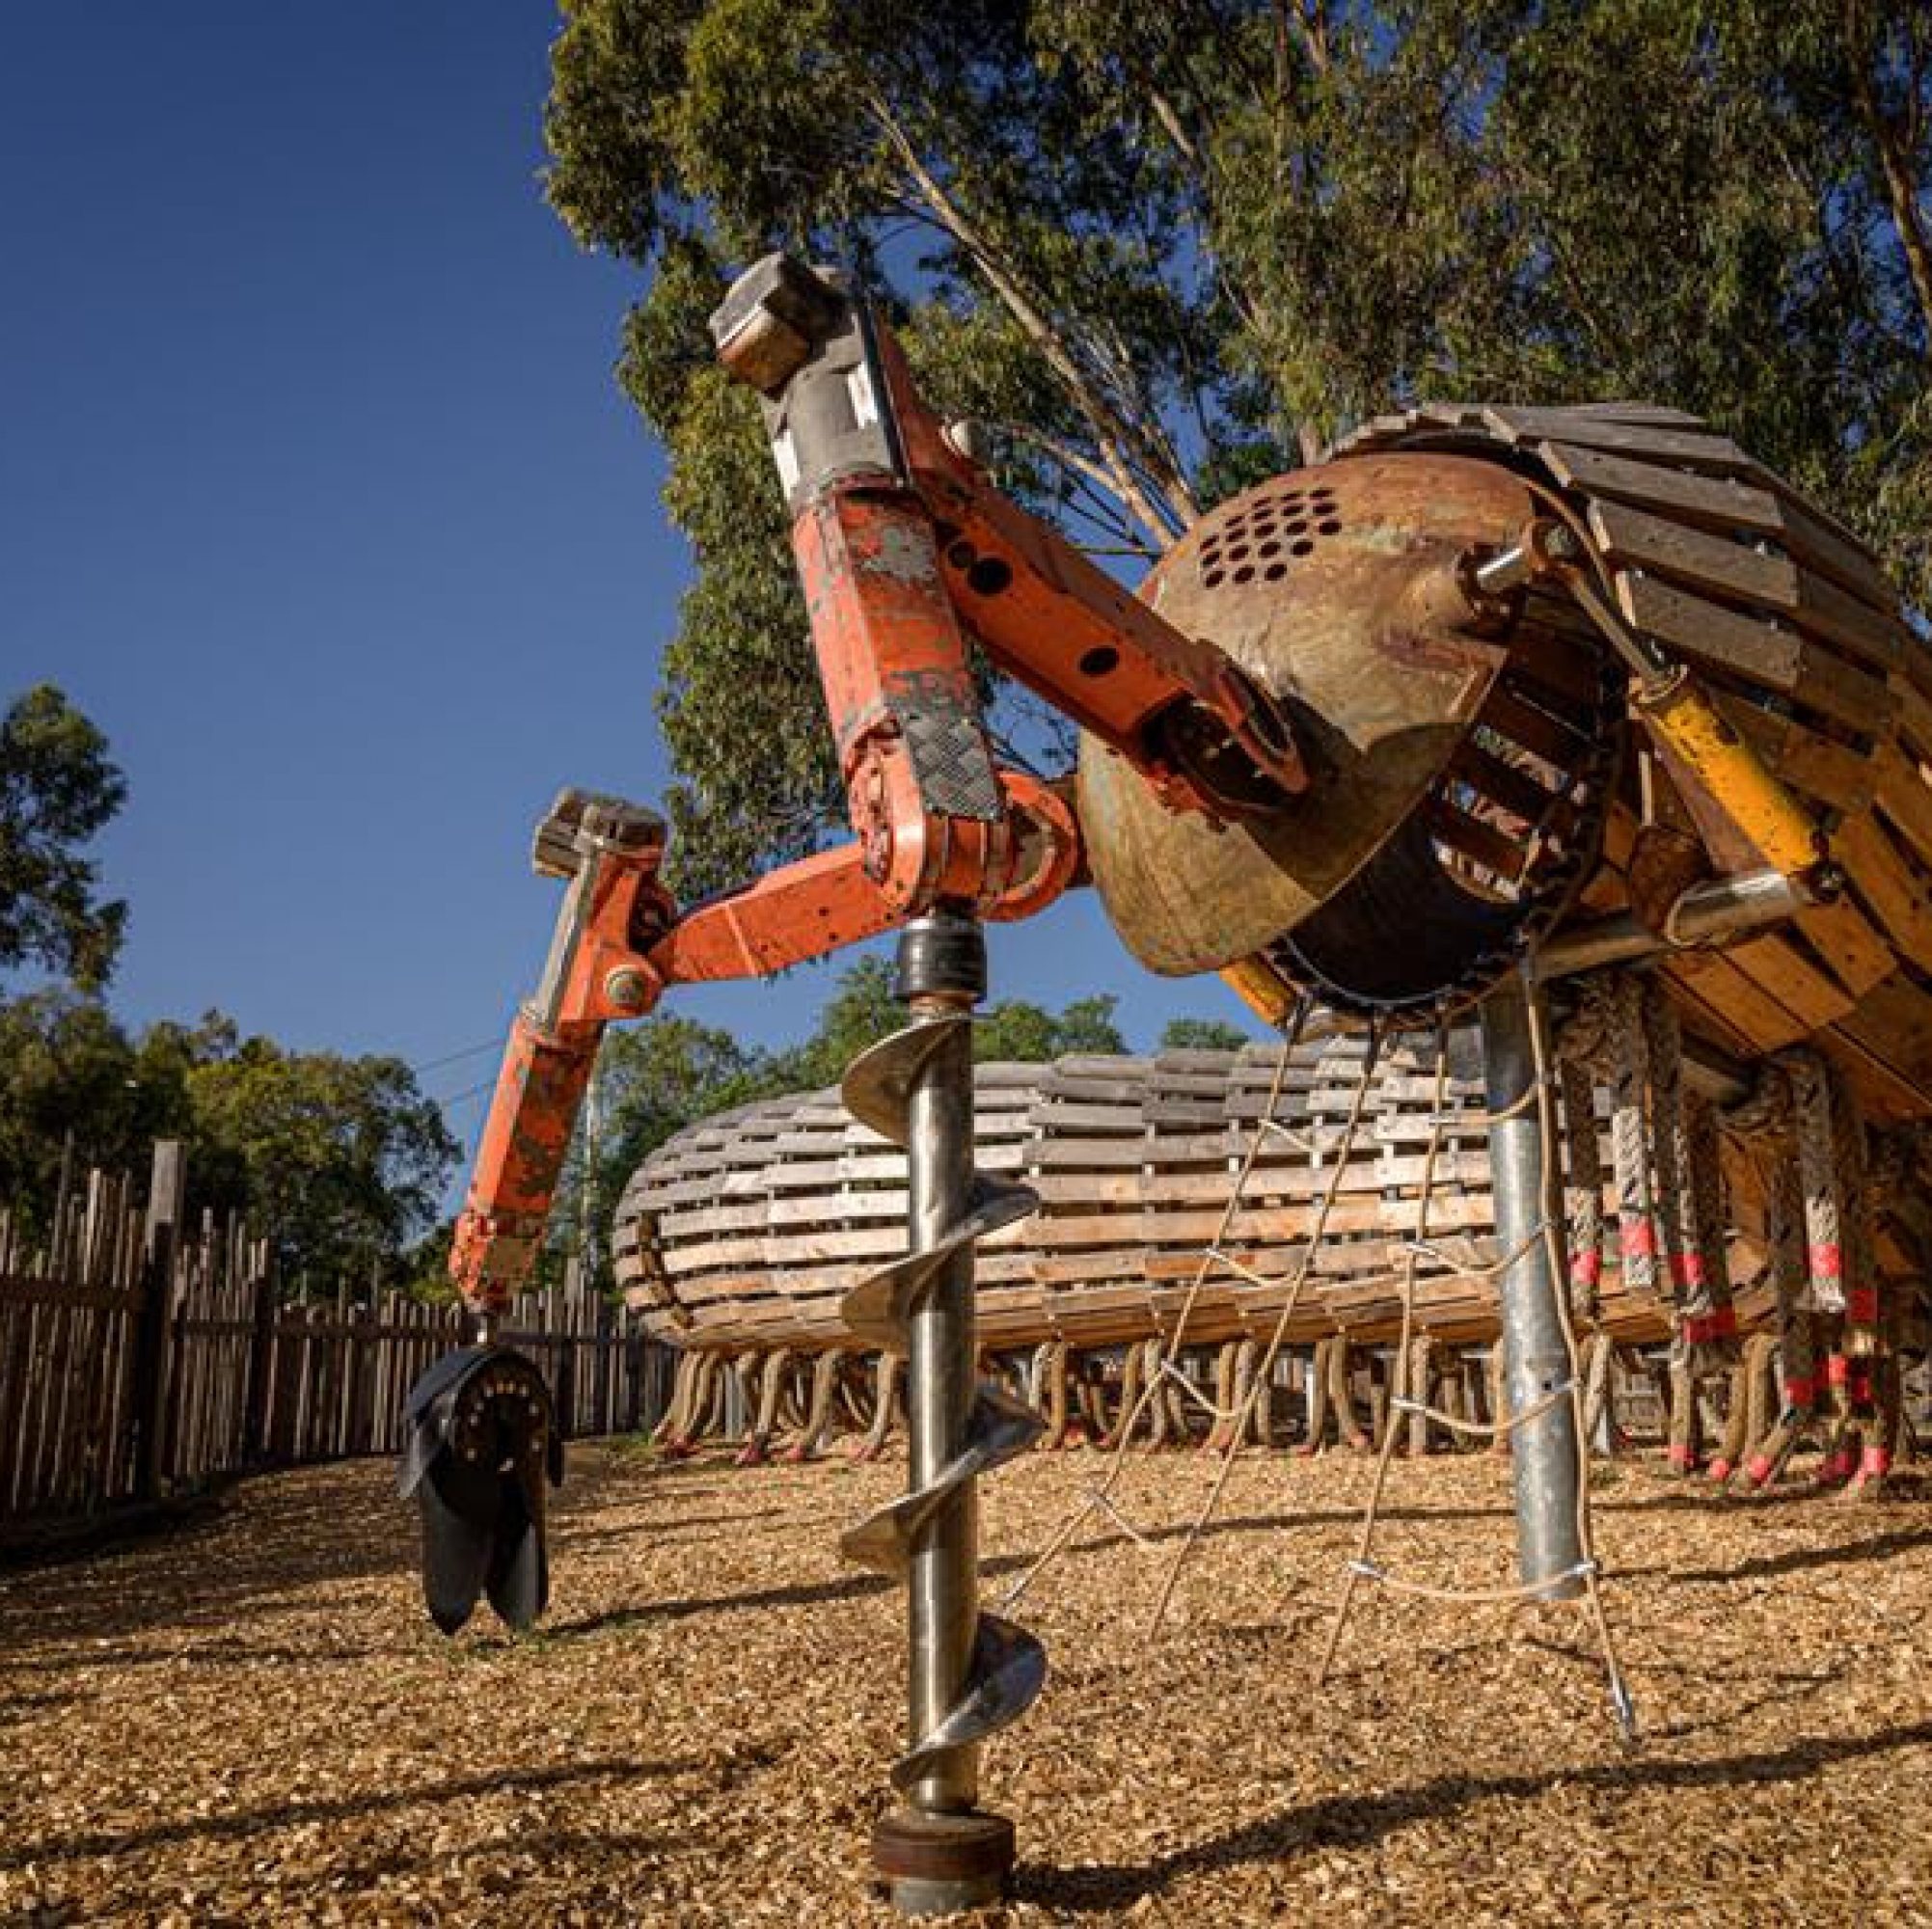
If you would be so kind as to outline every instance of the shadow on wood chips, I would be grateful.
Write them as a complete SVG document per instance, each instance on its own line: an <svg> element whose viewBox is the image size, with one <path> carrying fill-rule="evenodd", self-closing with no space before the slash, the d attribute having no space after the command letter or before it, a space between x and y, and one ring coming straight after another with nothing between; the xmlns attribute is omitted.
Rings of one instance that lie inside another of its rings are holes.
<svg viewBox="0 0 1932 1929"><path fill-rule="evenodd" d="M444 1643L420 1612L412 1519L376 1463L310 1470L245 1482L215 1518L164 1537L0 1578L0 1921L888 1922L867 1881L864 1844L898 1740L903 1608L896 1589L838 1564L836 1532L899 1484L899 1467L735 1468L711 1458L666 1467L626 1447L580 1449L558 1522L552 1616L527 1639L481 1623ZM986 1922L1714 1921L1927 1919L1932 1700L1921 1632L1932 1605L1932 1502L1909 1481L1880 1502L1797 1495L1728 1501L1629 1461L1600 1477L1599 1532L1644 1732L1629 1748L1610 1722L1588 1624L1567 1610L1448 1606L1371 1594L1355 1611L1327 1690L1311 1681L1368 1472L1347 1456L1242 1458L1157 1639L1146 1621L1159 1575L1212 1477L1201 1455L1132 1456L1118 1499L1146 1546L1109 1522L1082 1533L1020 1611L1046 1642L1054 1672L1041 1704L986 1752L986 1799L1017 1821L1023 1861L1014 1899ZM1415 1577L1492 1587L1512 1573L1506 1466L1476 1454L1396 1468L1380 1558ZM1038 1455L986 1485L988 1595L995 1598L1097 1479L1097 1454Z"/></svg>

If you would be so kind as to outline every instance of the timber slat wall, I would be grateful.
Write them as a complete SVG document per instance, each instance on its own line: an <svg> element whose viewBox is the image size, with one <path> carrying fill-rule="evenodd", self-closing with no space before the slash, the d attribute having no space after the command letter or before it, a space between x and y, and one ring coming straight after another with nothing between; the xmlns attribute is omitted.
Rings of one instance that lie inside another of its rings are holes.
<svg viewBox="0 0 1932 1929"><path fill-rule="evenodd" d="M1195 1345L1281 1336L1294 1346L1340 1335L1364 1345L1390 1342L1401 1324L1403 1273L1413 1257L1416 1330L1451 1346L1488 1342L1497 1327L1493 1209L1477 1035L1466 1025L1453 1030L1425 1227L1421 1196L1429 1145L1437 1132L1433 1039L1401 1034L1384 1042L1365 1092L1361 1036L1306 1037L1293 1048L1269 1109L1280 1047L1163 1051L1144 1056L1069 1055L1051 1063L976 1066L975 1165L1033 1190L1039 1210L978 1242L974 1255L980 1342L995 1353L1060 1340L1075 1348L1116 1346L1184 1327ZM614 1272L652 1333L679 1347L733 1354L851 1347L839 1308L844 1292L905 1251L906 1155L849 1116L830 1090L769 1100L691 1127L648 1155L628 1184L613 1222ZM1719 1154L1730 1199L1732 1300L1747 1330L1771 1318L1762 1187L1740 1139L1725 1136ZM1612 1199L1592 1320L1620 1343L1659 1344L1673 1332L1669 1299L1624 1279ZM1918 1263L1881 1218L1879 1266L1887 1280L1915 1280ZM1608 1111L1598 1110L1599 1162L1609 1173ZM1238 1209L1228 1205L1245 1165Z"/></svg>
<svg viewBox="0 0 1932 1929"><path fill-rule="evenodd" d="M1363 1069L1359 1037L1305 1041L1288 1067L1272 1119L1220 1248L1242 1271L1217 1262L1195 1283L1270 1096L1276 1051L1167 1050L1141 1057L1075 1053L1047 1064L976 1066L975 1165L1035 1190L1040 1210L976 1246L976 1307L981 1342L996 1351L1057 1337L1075 1346L1112 1345L1169 1329L1191 1299L1187 1331L1203 1341L1270 1336L1306 1263L1287 1337L1297 1344L1337 1331L1376 1337L1399 1321L1401 1241L1412 1234L1433 1105L1432 1049L1392 1039L1383 1055L1330 1208L1322 1212ZM653 1332L686 1347L836 1346L847 1342L838 1302L862 1276L905 1251L905 1155L847 1115L834 1091L762 1101L688 1128L650 1155L628 1185L612 1232L616 1273ZM1472 1122L1445 1132L1429 1219L1433 1255L1418 1264L1422 1322L1432 1334L1482 1338L1493 1325L1493 1298L1480 1273L1493 1256L1486 1150L1473 1053L1459 1048L1445 1099Z"/></svg>
<svg viewBox="0 0 1932 1929"><path fill-rule="evenodd" d="M465 1340L462 1311L389 1292L372 1301L280 1302L275 1291L266 1243L238 1223L205 1218L164 1243L158 1263L128 1178L95 1173L61 1214L50 1236L31 1248L16 1221L0 1212L0 1531L88 1517L120 1504L191 1491L216 1477L252 1468L400 1451L404 1396L429 1363ZM595 1295L559 1290L519 1298L501 1335L543 1368L566 1437L635 1430L655 1421L668 1393L669 1364L635 1317Z"/></svg>

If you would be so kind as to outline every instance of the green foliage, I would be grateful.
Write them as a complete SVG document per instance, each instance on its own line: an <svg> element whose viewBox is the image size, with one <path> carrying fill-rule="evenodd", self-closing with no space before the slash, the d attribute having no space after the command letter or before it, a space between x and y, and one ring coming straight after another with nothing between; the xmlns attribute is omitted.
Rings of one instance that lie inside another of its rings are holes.
<svg viewBox="0 0 1932 1929"><path fill-rule="evenodd" d="M843 815L774 481L748 399L718 377L702 323L730 268L774 244L839 262L888 303L934 402L992 426L1004 481L1096 549L1156 555L1203 505L1315 451L1342 425L1427 392L1555 401L1635 394L1697 409L1810 489L1879 546L1918 608L1932 611L1932 10L1852 0L1049 0L908 10L877 0L567 0L548 117L551 200L581 241L644 264L652 280L626 331L623 380L670 453L669 510L695 544L701 576L683 606L660 701L681 785L671 801L682 883L709 889L813 846Z"/></svg>
<svg viewBox="0 0 1932 1929"><path fill-rule="evenodd" d="M54 686L41 683L17 697L0 719L0 970L36 963L91 992L106 981L122 939L126 905L98 899L96 867L77 854L112 818L124 801L125 785L101 734Z"/></svg>
<svg viewBox="0 0 1932 1929"><path fill-rule="evenodd" d="M1179 1017L1169 1020L1163 1028L1158 1041L1159 1048L1165 1050L1199 1049L1236 1051L1254 1042L1251 1036L1237 1025L1225 1020L1191 1017Z"/></svg>
<svg viewBox="0 0 1932 1929"><path fill-rule="evenodd" d="M627 328L623 380L671 455L670 514L692 538L701 568L669 648L659 708L683 783L670 798L676 880L687 892L739 882L748 870L814 847L843 813L775 478L749 397L718 377L703 324L731 264L777 242L841 264L900 305L907 346L931 394L988 421L1013 448L1011 479L1103 540L1154 553L1192 503L1163 407L1200 353L1186 301L1151 285L1145 270L1163 217L1162 191L1130 143L1091 121L1075 77L1034 59L1021 10L977 4L912 12L880 4L795 6L760 0L644 7L622 0L576 0L554 53L551 198L582 241L651 263L654 282ZM1126 222L1091 223L1084 210L1102 203ZM1054 165L1042 167L1041 140L1054 143ZM1014 730L1043 735L1022 710ZM1004 294L984 300L989 273Z"/></svg>
<svg viewBox="0 0 1932 1929"><path fill-rule="evenodd" d="M435 1105L422 1095L408 1067L395 1058L288 1051L261 1037L228 1046L192 1063L185 1075L193 1128L191 1171L199 1167L202 1186L224 1202L246 1207L255 1224L275 1238L286 1277L309 1276L332 1284L337 1275L361 1275L400 1254L434 1216L458 1149Z"/></svg>
<svg viewBox="0 0 1932 1929"><path fill-rule="evenodd" d="M694 1119L748 1102L771 1089L766 1058L725 1030L674 1015L660 1015L634 1028L610 1035L599 1063L599 1096L610 1122L604 1135L613 1159L626 1176L637 1162Z"/></svg>
<svg viewBox="0 0 1932 1929"><path fill-rule="evenodd" d="M538 1271L539 1285L560 1281L569 1259L585 1250L601 1255L611 1216L633 1171L647 1155L689 1124L786 1088L776 1058L743 1045L726 1031L675 1014L660 1014L606 1035L595 1074L593 1102L581 1119L567 1154ZM599 1258L595 1267L606 1289L611 1283L607 1265Z"/></svg>
<svg viewBox="0 0 1932 1929"><path fill-rule="evenodd" d="M44 991L0 1005L0 1203L42 1224L66 1182L78 1182L89 1167L140 1170L158 1136L185 1141L193 1205L244 1208L277 1242L285 1272L325 1278L395 1259L430 1221L458 1149L406 1066L395 1059L287 1052L266 1039L240 1040L232 1021L211 1012L197 1026L158 1022L133 1040L92 992L106 977L121 940L126 907L98 901L95 867L76 852L115 815L126 793L101 734L50 685L19 696L0 720L0 968L34 962L68 975L82 991Z"/></svg>
<svg viewBox="0 0 1932 1929"><path fill-rule="evenodd" d="M1072 1052L1119 1053L1127 1048L1113 1018L1118 1000L1109 993L1075 1000L1057 1015L1024 1000L1003 1001L989 1007L974 1031L974 1054L977 1061L1040 1062Z"/></svg>
<svg viewBox="0 0 1932 1929"><path fill-rule="evenodd" d="M857 959L840 971L833 992L822 1008L814 1030L802 1044L776 1054L770 1065L771 1089L776 1091L807 1089L836 1083L853 1058L908 1023L906 1009L892 994L892 966L884 958L869 956Z"/></svg>
<svg viewBox="0 0 1932 1929"><path fill-rule="evenodd" d="M811 1036L799 1046L773 1055L766 1063L756 1095L837 1084L852 1060L870 1046L906 1026L906 1008L892 994L892 968L884 959L867 956L845 969ZM1075 1000L1057 1015L1026 1000L993 1002L978 1015L974 1029L975 1061L1042 1062L1071 1051L1120 1052L1127 1048L1112 1017L1118 1000L1107 994Z"/></svg>
<svg viewBox="0 0 1932 1929"><path fill-rule="evenodd" d="M210 1012L194 1027L163 1020L131 1039L100 1001L67 992L42 992L0 1005L0 1203L43 1226L64 1178L77 1184L91 1166L143 1173L154 1138L177 1137L186 1144L190 1208L242 1209L276 1241L285 1278L332 1286L339 1272L364 1277L378 1263L393 1270L432 1219L458 1149L406 1066L395 1059L287 1052L264 1038L241 1040L231 1020Z"/></svg>
<svg viewBox="0 0 1932 1929"><path fill-rule="evenodd" d="M41 1214L52 1209L64 1171L77 1184L91 1165L112 1170L133 1168L146 1160L152 1138L183 1134L189 1114L179 1029L156 1027L135 1045L99 1001L68 992L46 991L0 1005L0 1203Z"/></svg>

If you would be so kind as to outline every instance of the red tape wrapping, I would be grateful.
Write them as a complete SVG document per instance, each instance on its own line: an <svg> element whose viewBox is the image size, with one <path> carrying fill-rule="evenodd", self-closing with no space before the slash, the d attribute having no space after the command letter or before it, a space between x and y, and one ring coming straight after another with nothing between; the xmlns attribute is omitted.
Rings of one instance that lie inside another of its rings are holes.
<svg viewBox="0 0 1932 1929"><path fill-rule="evenodd" d="M1683 1336L1689 1344L1706 1343L1731 1337L1737 1332L1735 1308L1728 1304L1717 1308L1707 1315L1689 1318L1683 1322Z"/></svg>
<svg viewBox="0 0 1932 1929"><path fill-rule="evenodd" d="M1619 1220L1619 1252L1626 1257L1654 1257L1657 1249L1655 1228L1647 1217L1640 1215L1626 1215Z"/></svg>
<svg viewBox="0 0 1932 1929"><path fill-rule="evenodd" d="M1708 1281L1708 1272L1701 1252L1691 1250L1673 1254L1670 1264L1673 1280L1676 1287L1687 1290L1702 1288Z"/></svg>

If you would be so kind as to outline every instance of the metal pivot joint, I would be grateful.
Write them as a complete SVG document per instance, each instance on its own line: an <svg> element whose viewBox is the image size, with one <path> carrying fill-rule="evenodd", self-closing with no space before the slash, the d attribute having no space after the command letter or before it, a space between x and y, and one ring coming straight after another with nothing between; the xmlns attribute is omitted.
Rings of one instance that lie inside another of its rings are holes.
<svg viewBox="0 0 1932 1929"><path fill-rule="evenodd" d="M1028 1448L1043 1429L1038 1414L976 1374L972 1248L977 1239L1032 1212L1038 1201L1028 1189L995 1182L974 1172L971 1010L986 990L984 940L976 918L943 910L908 925L899 943L896 988L914 1022L863 1053L848 1071L842 1093L855 1118L908 1151L910 1251L849 1292L841 1311L857 1341L906 1356L910 1461L907 1492L845 1533L840 1548L852 1562L907 1582L909 1593L909 1748L891 1772L906 1806L882 1819L874 1834L874 1860L899 1909L910 1915L940 1914L991 1901L1002 1891L1015 1856L1011 1824L978 1809L978 1744L1025 1711L1045 1682L1045 1653L1033 1636L978 1607L976 1480Z"/></svg>
<svg viewBox="0 0 1932 1929"><path fill-rule="evenodd" d="M1573 1402L1562 1396L1571 1377L1572 1364L1556 1297L1561 1288L1552 1257L1555 1176L1536 1073L1529 991L1521 974L1506 979L1481 1002L1490 1155L1498 1247L1510 1258L1500 1284L1501 1333L1510 1413L1524 1416L1511 1434L1519 1576L1545 1600L1574 1599L1584 1591L1582 1530L1579 1515L1579 1450Z"/></svg>

